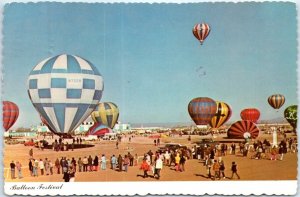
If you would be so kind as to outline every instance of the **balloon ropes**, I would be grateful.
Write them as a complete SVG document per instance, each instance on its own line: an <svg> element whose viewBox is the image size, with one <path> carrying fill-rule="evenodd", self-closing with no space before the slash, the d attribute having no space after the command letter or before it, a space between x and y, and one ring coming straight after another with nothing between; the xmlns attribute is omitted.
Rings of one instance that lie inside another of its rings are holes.
<svg viewBox="0 0 300 197"><path fill-rule="evenodd" d="M96 110L92 112L91 116L94 122L96 123L100 123L107 126L112 129L115 125L118 119L119 115L119 110L116 104L115 104L111 102L105 102L103 103L99 103Z"/></svg>
<svg viewBox="0 0 300 197"><path fill-rule="evenodd" d="M18 118L19 114L19 110L18 106L14 103L10 101L3 101L3 126L6 132L7 131L14 125L14 124Z"/></svg>
<svg viewBox="0 0 300 197"><path fill-rule="evenodd" d="M202 45L207 36L209 35L210 31L210 26L208 24L204 23L199 23L201 24L196 24L193 28L192 33L193 31L193 34L198 41L199 39L200 44Z"/></svg>
<svg viewBox="0 0 300 197"><path fill-rule="evenodd" d="M243 121L238 121L231 125L227 132L228 138L239 139L245 139L245 140L249 139L253 139L257 138L259 134L259 130L257 126L252 122L251 121L247 121L241 120Z"/></svg>
<svg viewBox="0 0 300 197"><path fill-rule="evenodd" d="M197 126L198 125L205 125L209 124L212 118L216 113L217 109L217 105L215 101L213 99L206 97L199 97L191 100L188 105L188 111L190 116Z"/></svg>
<svg viewBox="0 0 300 197"><path fill-rule="evenodd" d="M91 113L95 108L101 99L104 85L102 76L94 65L87 60L75 55L62 54L52 57L46 59L37 64L32 70L29 75L27 84L29 97L34 107L45 120L50 128L57 134L62 135L68 133L72 133Z"/></svg>
<svg viewBox="0 0 300 197"><path fill-rule="evenodd" d="M210 125L212 129L218 129L220 127L230 119L232 112L232 111L228 104L224 103L225 102L216 101L217 109L215 114L212 118L209 124Z"/></svg>
<svg viewBox="0 0 300 197"><path fill-rule="evenodd" d="M297 127L297 105L292 105L288 107L284 110L284 115L285 119L289 122L292 127L293 127L294 131L296 131Z"/></svg>
<svg viewBox="0 0 300 197"><path fill-rule="evenodd" d="M258 109L254 108L248 108L243 110L242 110L240 114L242 120L248 121L252 122L256 124L260 116L260 111Z"/></svg>

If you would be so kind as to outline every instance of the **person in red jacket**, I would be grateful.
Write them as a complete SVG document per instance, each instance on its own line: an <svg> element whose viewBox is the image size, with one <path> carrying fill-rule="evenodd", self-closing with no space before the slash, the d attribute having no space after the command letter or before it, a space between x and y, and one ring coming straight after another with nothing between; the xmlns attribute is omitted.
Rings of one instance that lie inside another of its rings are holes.
<svg viewBox="0 0 300 197"><path fill-rule="evenodd" d="M144 158L140 167L140 170L143 170L144 173L143 178L147 178L148 177L148 173L146 173L150 170L150 166L147 162L145 158Z"/></svg>

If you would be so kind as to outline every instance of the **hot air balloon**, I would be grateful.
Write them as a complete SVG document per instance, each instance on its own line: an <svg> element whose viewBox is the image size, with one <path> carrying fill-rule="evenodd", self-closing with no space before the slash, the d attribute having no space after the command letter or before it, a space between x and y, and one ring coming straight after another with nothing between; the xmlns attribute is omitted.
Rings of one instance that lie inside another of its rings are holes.
<svg viewBox="0 0 300 197"><path fill-rule="evenodd" d="M102 103L99 103L95 111L92 112L91 116L94 121L100 123L109 127L112 129L116 123L118 119L119 115L119 110L116 104L115 104L111 102L106 102Z"/></svg>
<svg viewBox="0 0 300 197"><path fill-rule="evenodd" d="M297 105L292 105L288 107L284 110L284 115L285 119L289 122L294 129L294 131L297 127Z"/></svg>
<svg viewBox="0 0 300 197"><path fill-rule="evenodd" d="M276 95L270 95L272 96L268 97L268 103L271 104L269 105L275 109L279 109L285 102L285 97L283 95L279 94L274 94Z"/></svg>
<svg viewBox="0 0 300 197"><path fill-rule="evenodd" d="M103 79L101 75L93 64L86 60L78 56L63 54L48 58L35 65L28 78L28 95L34 107L46 121L51 129L57 134L63 135L73 131L88 117L98 104L102 96L103 86Z"/></svg>
<svg viewBox="0 0 300 197"><path fill-rule="evenodd" d="M196 24L193 29L192 31L194 36L195 36L198 41L199 39L200 44L202 45L207 36L209 35L210 31L210 26L208 24L204 23L199 23L201 24Z"/></svg>
<svg viewBox="0 0 300 197"><path fill-rule="evenodd" d="M7 131L13 126L13 125L16 121L19 115L19 110L18 106L14 103L9 101L3 101L3 126L6 132Z"/></svg>
<svg viewBox="0 0 300 197"><path fill-rule="evenodd" d="M87 134L88 135L92 135L103 136L107 133L111 133L113 132L112 129L107 126L97 122L95 122L93 126L89 128L89 130Z"/></svg>
<svg viewBox="0 0 300 197"><path fill-rule="evenodd" d="M259 131L258 127L252 122L250 121L246 121L242 120L244 121L238 121L231 125L227 132L228 138L239 139L250 139L248 138L254 139L259 136Z"/></svg>
<svg viewBox="0 0 300 197"><path fill-rule="evenodd" d="M223 102L216 101L217 107L217 111L215 115L213 117L210 122L210 126L213 128L218 128L224 124L224 123L228 121L231 116L232 112L231 109L228 104L227 104Z"/></svg>
<svg viewBox="0 0 300 197"><path fill-rule="evenodd" d="M242 120L245 120L253 122L253 123L257 123L258 120L260 116L260 113L258 109L252 108L248 108L243 110L242 110L240 114Z"/></svg>
<svg viewBox="0 0 300 197"><path fill-rule="evenodd" d="M212 118L215 114L217 110L217 106L216 102L212 99L207 97L201 97L197 98L192 99L188 105L188 111L192 119L196 124L197 125L205 125L209 124Z"/></svg>

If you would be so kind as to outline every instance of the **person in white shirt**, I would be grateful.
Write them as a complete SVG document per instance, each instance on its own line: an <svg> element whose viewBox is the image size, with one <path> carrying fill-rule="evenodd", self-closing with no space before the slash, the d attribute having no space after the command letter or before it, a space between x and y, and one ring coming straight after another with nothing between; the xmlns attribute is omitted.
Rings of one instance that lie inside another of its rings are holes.
<svg viewBox="0 0 300 197"><path fill-rule="evenodd" d="M163 166L163 163L160 157L158 157L155 163L155 166L154 179L157 174L157 179L160 179L160 172Z"/></svg>

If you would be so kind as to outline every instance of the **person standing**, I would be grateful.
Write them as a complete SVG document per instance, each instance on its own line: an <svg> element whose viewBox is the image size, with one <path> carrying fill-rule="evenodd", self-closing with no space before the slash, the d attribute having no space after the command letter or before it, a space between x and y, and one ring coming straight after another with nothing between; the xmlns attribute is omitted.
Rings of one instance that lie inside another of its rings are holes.
<svg viewBox="0 0 300 197"><path fill-rule="evenodd" d="M232 162L231 171L232 171L232 175L230 179L232 179L234 174L238 177L239 180L240 178L240 177L237 172L237 164L234 162Z"/></svg>
<svg viewBox="0 0 300 197"><path fill-rule="evenodd" d="M235 155L235 152L236 146L233 142L231 145L232 156L233 155Z"/></svg>
<svg viewBox="0 0 300 197"><path fill-rule="evenodd" d="M77 164L75 158L73 157L72 156L71 165L72 166L74 171L76 172L76 168Z"/></svg>
<svg viewBox="0 0 300 197"><path fill-rule="evenodd" d="M184 155L181 155L179 163L180 167L179 166L180 170L181 171L185 171L185 165L186 159Z"/></svg>
<svg viewBox="0 0 300 197"><path fill-rule="evenodd" d="M106 158L104 154L102 154L101 161L101 168L102 170L106 170Z"/></svg>
<svg viewBox="0 0 300 197"><path fill-rule="evenodd" d="M63 173L63 178L65 182L69 182L70 180L70 175L68 171L64 172Z"/></svg>
<svg viewBox="0 0 300 197"><path fill-rule="evenodd" d="M164 162L166 166L169 165L170 161L170 155L168 151L168 149L164 154Z"/></svg>
<svg viewBox="0 0 300 197"><path fill-rule="evenodd" d="M23 178L22 171L22 166L20 162L18 160L16 163L16 168L18 172L18 177L19 179Z"/></svg>
<svg viewBox="0 0 300 197"><path fill-rule="evenodd" d="M10 164L11 175L11 179L15 179L15 168L16 166L13 160Z"/></svg>
<svg viewBox="0 0 300 197"><path fill-rule="evenodd" d="M138 159L139 161L138 157L138 156L139 155L135 154L134 159L134 166L137 166L138 164Z"/></svg>
<svg viewBox="0 0 300 197"><path fill-rule="evenodd" d="M96 155L93 162L94 170L97 171L98 171L99 161L99 159L97 155Z"/></svg>
<svg viewBox="0 0 300 197"><path fill-rule="evenodd" d="M35 158L33 165L33 174L34 176L38 176L38 171L39 161L36 159Z"/></svg>
<svg viewBox="0 0 300 197"><path fill-rule="evenodd" d="M227 178L226 177L224 172L225 170L225 166L223 160L221 160L220 163L220 179L222 175L223 179Z"/></svg>
<svg viewBox="0 0 300 197"><path fill-rule="evenodd" d="M179 165L180 161L180 155L178 152L175 158L175 169L176 171L180 171L180 163Z"/></svg>
<svg viewBox="0 0 300 197"><path fill-rule="evenodd" d="M75 182L75 172L76 172L74 168L72 167L71 166L68 172L69 176L69 182Z"/></svg>
<svg viewBox="0 0 300 197"><path fill-rule="evenodd" d="M126 173L128 171L128 167L130 163L130 161L128 155L125 155L124 160L124 169Z"/></svg>
<svg viewBox="0 0 300 197"><path fill-rule="evenodd" d="M118 148L119 143L117 139L116 144L116 149L118 149Z"/></svg>
<svg viewBox="0 0 300 197"><path fill-rule="evenodd" d="M32 159L29 159L29 163L28 164L31 177L32 175L33 177L33 166Z"/></svg>
<svg viewBox="0 0 300 197"><path fill-rule="evenodd" d="M134 159L131 153L129 151L128 153L128 157L130 162L129 166L133 166L133 163Z"/></svg>
<svg viewBox="0 0 300 197"><path fill-rule="evenodd" d="M79 172L82 172L83 168L83 160L82 162L81 157L79 157L78 162L78 168ZM77 139L78 141L78 138Z"/></svg>
<svg viewBox="0 0 300 197"><path fill-rule="evenodd" d="M140 167L140 170L143 170L144 174L143 173L143 178L147 178L148 177L148 173L147 173L150 169L150 167L146 160L146 158L144 158Z"/></svg>
<svg viewBox="0 0 300 197"><path fill-rule="evenodd" d="M44 171L45 167L44 163L42 159L40 159L39 163L38 163L40 171L41 171L41 175L44 175Z"/></svg>
<svg viewBox="0 0 300 197"><path fill-rule="evenodd" d="M33 150L32 147L29 151L29 154L31 160L33 157Z"/></svg>
<svg viewBox="0 0 300 197"><path fill-rule="evenodd" d="M116 168L117 163L117 159L114 154L111 158L111 162L112 168L114 171Z"/></svg>
<svg viewBox="0 0 300 197"><path fill-rule="evenodd" d="M50 175L53 175L53 164L51 160L48 161L49 165Z"/></svg>
<svg viewBox="0 0 300 197"><path fill-rule="evenodd" d="M83 163L83 172L87 172L88 164L88 160L86 156L85 156L82 161Z"/></svg>
<svg viewBox="0 0 300 197"><path fill-rule="evenodd" d="M157 179L160 179L160 172L163 166L163 163L160 157L159 156L156 160L155 164L155 168L154 177L154 179L157 174Z"/></svg>
<svg viewBox="0 0 300 197"><path fill-rule="evenodd" d="M215 180L218 176L219 181L220 179L220 167L219 162L216 161L218 160L214 160L213 166L214 176L213 180Z"/></svg>
<svg viewBox="0 0 300 197"><path fill-rule="evenodd" d="M55 162L55 166L57 170L57 174L60 174L60 163L58 157Z"/></svg>
<svg viewBox="0 0 300 197"><path fill-rule="evenodd" d="M122 154L119 154L118 159L118 164L119 172L123 171L123 159L121 155Z"/></svg>
<svg viewBox="0 0 300 197"><path fill-rule="evenodd" d="M89 155L88 160L89 171L91 172L92 170L93 164L93 160L91 156L92 155Z"/></svg>

